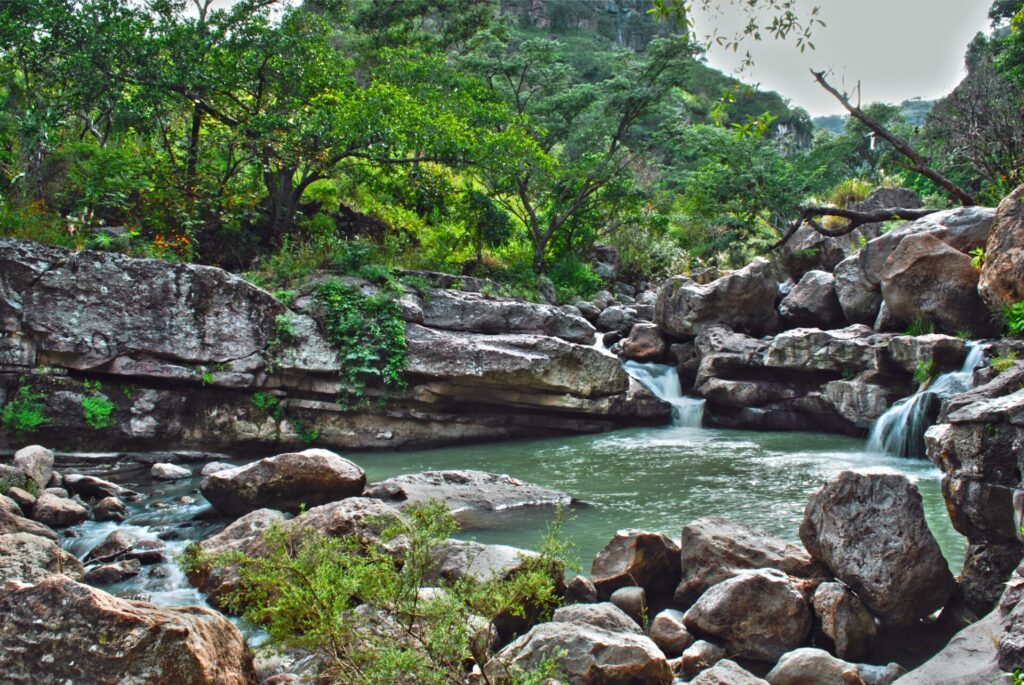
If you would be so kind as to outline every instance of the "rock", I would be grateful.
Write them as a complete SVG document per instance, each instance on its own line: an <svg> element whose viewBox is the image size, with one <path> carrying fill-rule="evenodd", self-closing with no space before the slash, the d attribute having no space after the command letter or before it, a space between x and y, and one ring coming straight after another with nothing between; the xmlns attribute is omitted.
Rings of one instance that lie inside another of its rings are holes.
<svg viewBox="0 0 1024 685"><path fill-rule="evenodd" d="M810 498L800 530L800 538L813 557L825 563L842 582L853 590L875 616L885 625L909 625L942 607L955 588L955 582L944 558L926 523L920 494L906 477L894 473L863 474L844 471L830 481Z"/></svg>
<svg viewBox="0 0 1024 685"><path fill-rule="evenodd" d="M169 463L155 463L151 468L150 474L155 480L172 481L188 479L192 478L192 473L189 469Z"/></svg>
<svg viewBox="0 0 1024 685"><path fill-rule="evenodd" d="M843 326L845 322L843 311L838 300L834 275L823 271L808 271L783 299L779 306L779 312L786 324L792 327L815 327L823 329L837 328Z"/></svg>
<svg viewBox="0 0 1024 685"><path fill-rule="evenodd" d="M930 235L910 235L902 241L886 262L881 274L881 290L887 308L892 315L908 323L919 320L932 322L940 332L954 335L963 330L970 331L974 337L984 337L992 332L990 317L978 294L978 272L971 266L971 258Z"/></svg>
<svg viewBox="0 0 1024 685"><path fill-rule="evenodd" d="M690 681L691 685L766 685L767 681L757 677L744 669L735 662L724 658L710 668L700 673L697 677Z"/></svg>
<svg viewBox="0 0 1024 685"><path fill-rule="evenodd" d="M566 585L565 598L568 603L574 603L591 604L596 603L600 600L595 586L589 579L580 575L578 575L569 580Z"/></svg>
<svg viewBox="0 0 1024 685"><path fill-rule="evenodd" d="M109 561L122 557L135 547L139 542L138 536L128 530L115 529L101 542L92 549L85 557L86 563Z"/></svg>
<svg viewBox="0 0 1024 685"><path fill-rule="evenodd" d="M353 497L309 509L287 525L288 534L294 539L298 539L310 530L334 538L344 538L358 542L363 549L373 547L382 553L400 557L408 551L409 543L407 538L401 535L385 541L382 536L386 529L402 522L402 517L395 509L378 500L364 497Z"/></svg>
<svg viewBox="0 0 1024 685"><path fill-rule="evenodd" d="M141 574L141 562L137 559L127 559L121 561L97 565L89 568L85 573L85 582L96 585L106 585L116 583Z"/></svg>
<svg viewBox="0 0 1024 685"><path fill-rule="evenodd" d="M434 551L434 566L424 575L424 582L431 583L443 580L451 582L463 579L470 579L481 583L496 579L506 579L523 569L525 563L528 559L537 557L538 553L504 545L486 545L471 541L450 539Z"/></svg>
<svg viewBox="0 0 1024 685"><path fill-rule="evenodd" d="M0 508L0 535L15 533L27 533L53 540L57 540L57 534L51 529L45 525L10 512L6 509Z"/></svg>
<svg viewBox="0 0 1024 685"><path fill-rule="evenodd" d="M881 291L878 285L872 284L865 276L858 256L851 256L838 264L834 271L834 285L838 301L844 317L849 323L872 325L877 318L882 299Z"/></svg>
<svg viewBox="0 0 1024 685"><path fill-rule="evenodd" d="M776 569L794 577L811 579L828 577L829 573L825 566L815 561L799 546L776 538L763 531L719 517L705 517L683 527L680 541L682 581L675 593L675 604L689 606L710 587L735 576L741 571L768 568Z"/></svg>
<svg viewBox="0 0 1024 685"><path fill-rule="evenodd" d="M883 336L876 335L874 331L864 325L853 325L842 329L823 331L812 328L803 328L786 331L775 336L764 355L764 366L771 368L784 368L805 371L817 370L834 372L876 370L884 367L887 339Z"/></svg>
<svg viewBox="0 0 1024 685"><path fill-rule="evenodd" d="M0 510L12 516L21 517L24 513L20 506L12 499L6 495L0 495Z"/></svg>
<svg viewBox="0 0 1024 685"><path fill-rule="evenodd" d="M0 595L0 652L3 656L4 679L12 683L60 683L85 682L103 685L144 682L150 685L256 685L251 653L238 629L217 612L199 607L164 609L146 603L123 600L60 575L54 576L35 585L7 584ZM45 665L45 679L41 679L41 665Z"/></svg>
<svg viewBox="0 0 1024 685"><path fill-rule="evenodd" d="M48 494L57 497L61 499L68 499L72 496L66 489L59 487L49 487L41 491L45 494Z"/></svg>
<svg viewBox="0 0 1024 685"><path fill-rule="evenodd" d="M877 316L873 325L874 330L881 332L898 333L904 331L908 325L890 312L890 311L883 300L880 306Z"/></svg>
<svg viewBox="0 0 1024 685"><path fill-rule="evenodd" d="M623 342L622 353L625 358L641 362L658 362L664 359L668 348L666 340L657 325L650 323L638 323L633 326L627 339Z"/></svg>
<svg viewBox="0 0 1024 685"><path fill-rule="evenodd" d="M698 634L711 635L727 642L729 653L740 658L771 662L804 643L810 632L812 621L811 612L800 589L786 574L773 569L744 571L712 587L702 595L683 617L687 629Z"/></svg>
<svg viewBox="0 0 1024 685"><path fill-rule="evenodd" d="M626 335L638 321L638 319L634 311L627 307L621 306L609 306L602 310L595 323L597 329L603 332L616 332Z"/></svg>
<svg viewBox="0 0 1024 685"><path fill-rule="evenodd" d="M579 310L580 314L588 321L593 323L599 317L601 310L592 303L585 301L580 301L575 303L575 307Z"/></svg>
<svg viewBox="0 0 1024 685"><path fill-rule="evenodd" d="M62 574L76 580L83 580L83 566L76 558L56 545L52 540L27 533L10 533L0 535L0 577L5 581L17 581L30 584L37 583L55 574Z"/></svg>
<svg viewBox="0 0 1024 685"><path fill-rule="evenodd" d="M641 625L645 625L648 614L648 608L647 595L643 588L636 586L629 586L620 588L611 593L609 601L620 609L627 615L636 622Z"/></svg>
<svg viewBox="0 0 1024 685"><path fill-rule="evenodd" d="M40 489L46 488L53 474L54 455L52 451L40 445L31 445L20 449L14 454L13 465L34 481Z"/></svg>
<svg viewBox="0 0 1024 685"><path fill-rule="evenodd" d="M44 493L37 498L33 512L33 519L50 527L61 528L76 525L87 519L89 514L87 509L73 500L65 498L61 498L49 493Z"/></svg>
<svg viewBox="0 0 1024 685"><path fill-rule="evenodd" d="M17 504L20 511L29 514L33 511L36 501L36 497L22 488L16 487L12 487L7 491L6 495Z"/></svg>
<svg viewBox="0 0 1024 685"><path fill-rule="evenodd" d="M121 500L116 497L105 497L93 506L93 514L96 521L122 521L127 517L128 511L126 506Z"/></svg>
<svg viewBox="0 0 1024 685"><path fill-rule="evenodd" d="M502 649L484 668L489 678L496 683L508 683L508 669L517 667L526 670L537 668L545 661L553 658L560 675L571 685L629 685L638 683L669 685L672 681L672 673L666 658L647 636L611 631L580 623L551 622L538 625Z"/></svg>
<svg viewBox="0 0 1024 685"><path fill-rule="evenodd" d="M399 508L416 503L424 503L434 500L444 501L452 514L464 526L486 515L518 508L531 507L553 507L571 504L572 499L568 494L527 483L504 474L496 474L470 470L453 470L404 475L369 485L365 490L365 496L380 499Z"/></svg>
<svg viewBox="0 0 1024 685"><path fill-rule="evenodd" d="M891 360L909 374L914 374L920 365L932 365L937 372L960 370L967 356L967 346L964 340L957 337L940 334L929 334L918 336L903 335L892 337L889 342L888 351Z"/></svg>
<svg viewBox="0 0 1024 685"><path fill-rule="evenodd" d="M687 278L677 277L668 280L660 290L654 321L668 334L684 340L693 338L710 325L723 324L735 331L757 336L772 332L778 328L778 319L774 306L779 286L766 259L758 258L744 268L730 273L706 285L701 285Z"/></svg>
<svg viewBox="0 0 1024 685"><path fill-rule="evenodd" d="M366 479L365 473L360 467L332 452L321 449L308 449L301 452L283 454L263 459L247 465L211 474L202 481L199 489L217 511L225 515L240 516L260 508L271 508L294 513L304 506L314 506L362 494Z"/></svg>
<svg viewBox="0 0 1024 685"><path fill-rule="evenodd" d="M1001 628L998 613L993 612L981 620L963 629L954 636L945 647L929 660L896 680L897 685L951 685L984 684L1009 685L1009 680L1003 676L1003 671L997 661L997 647L1001 638Z"/></svg>
<svg viewBox="0 0 1024 685"><path fill-rule="evenodd" d="M603 602L594 604L580 604L563 607L555 610L551 620L555 622L580 623L594 626L613 633L630 633L642 635L643 631L638 623L620 608L609 602Z"/></svg>
<svg viewBox="0 0 1024 685"><path fill-rule="evenodd" d="M727 656L725 649L712 643L702 640L698 640L685 649L680 659L680 669L684 678L690 678L716 664Z"/></svg>
<svg viewBox="0 0 1024 685"><path fill-rule="evenodd" d="M69 474L64 477L64 485L69 491L86 499L102 499L108 497L115 497L125 501L136 501L142 497L140 494L116 484L96 477L78 474Z"/></svg>
<svg viewBox="0 0 1024 685"><path fill-rule="evenodd" d="M1024 242L1024 185L1020 185L1003 200L997 208L985 248L985 258L978 285L979 294L992 311L998 311L1004 306L1024 300Z"/></svg>
<svg viewBox="0 0 1024 685"><path fill-rule="evenodd" d="M683 622L683 612L669 608L658 613L651 622L648 635L667 657L681 656L686 649L694 642L693 636L687 631Z"/></svg>
<svg viewBox="0 0 1024 685"><path fill-rule="evenodd" d="M607 598L617 589L628 586L641 586L654 598L672 593L680 578L680 547L665 535L632 529L619 530L609 543L596 555L592 565L591 574L594 585L600 597Z"/></svg>
<svg viewBox="0 0 1024 685"><path fill-rule="evenodd" d="M866 685L890 685L908 672L899 663L891 662L885 665L858 664L857 667L861 678Z"/></svg>
<svg viewBox="0 0 1024 685"><path fill-rule="evenodd" d="M865 658L877 632L875 619L859 599L840 584L834 581L820 584L814 594L812 602L813 608L821 623L823 632L833 642L836 655L842 659L859 660Z"/></svg>
<svg viewBox="0 0 1024 685"><path fill-rule="evenodd" d="M774 668L765 676L770 685L819 685L827 683L850 685L864 685L857 666L834 657L824 650L813 648L801 648L783 655Z"/></svg>
<svg viewBox="0 0 1024 685"><path fill-rule="evenodd" d="M235 465L222 462L209 462L203 466L199 474L204 477L211 475L218 472L235 468Z"/></svg>
<svg viewBox="0 0 1024 685"><path fill-rule="evenodd" d="M1011 575L1022 559L1021 545L1015 541L1007 544L989 543L969 545L961 571L958 578L957 598L972 612L977 616L984 616L996 607Z"/></svg>

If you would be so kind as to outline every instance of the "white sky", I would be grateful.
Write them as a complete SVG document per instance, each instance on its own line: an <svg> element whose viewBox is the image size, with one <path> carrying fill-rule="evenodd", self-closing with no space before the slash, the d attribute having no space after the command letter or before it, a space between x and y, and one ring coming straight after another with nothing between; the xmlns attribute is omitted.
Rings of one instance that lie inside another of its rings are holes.
<svg viewBox="0 0 1024 685"><path fill-rule="evenodd" d="M860 81L863 104L878 101L897 103L915 97L934 99L949 93L965 75L963 60L967 45L977 32L988 30L987 13L992 0L797 0L803 9L818 5L827 28L816 27L813 39L816 49L801 54L792 42L780 42L770 39L746 45L755 61L755 66L744 73L734 74L742 59L743 47L738 55L715 48L708 54L708 62L715 67L768 90L774 90L814 115L843 113L842 107L814 82L808 70L832 69L832 81L840 90L851 91ZM724 35L735 31L744 24L735 9L732 15L712 16L699 12L696 18L701 36L713 22Z"/></svg>

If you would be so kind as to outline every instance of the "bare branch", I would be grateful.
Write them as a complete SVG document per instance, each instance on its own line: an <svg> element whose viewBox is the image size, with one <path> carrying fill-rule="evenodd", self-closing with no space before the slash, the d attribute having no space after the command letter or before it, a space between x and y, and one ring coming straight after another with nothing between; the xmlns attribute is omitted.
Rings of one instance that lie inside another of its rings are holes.
<svg viewBox="0 0 1024 685"><path fill-rule="evenodd" d="M893 220L916 220L941 210L932 209L882 208L866 211L860 211L831 207L812 206L802 209L799 218L790 225L785 234L771 249L778 249L787 243L805 222L817 232L827 237L840 237L850 233L862 225ZM824 216L832 216L847 219L847 224L834 228L827 228L817 220Z"/></svg>

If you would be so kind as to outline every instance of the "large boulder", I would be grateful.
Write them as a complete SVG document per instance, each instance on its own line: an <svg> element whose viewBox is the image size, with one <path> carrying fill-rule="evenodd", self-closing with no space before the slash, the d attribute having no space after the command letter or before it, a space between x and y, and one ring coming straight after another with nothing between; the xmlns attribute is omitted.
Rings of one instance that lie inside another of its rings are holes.
<svg viewBox="0 0 1024 685"><path fill-rule="evenodd" d="M528 483L507 475L471 470L452 470L403 475L368 485L365 490L365 497L376 498L399 508L414 504L421 504L436 500L444 502L449 510L464 527L471 527L497 513L520 508L551 507L571 504L572 498L568 494Z"/></svg>
<svg viewBox="0 0 1024 685"><path fill-rule="evenodd" d="M992 332L990 314L978 295L978 271L972 266L970 257L929 234L906 236L886 261L881 273L881 291L887 308L892 315L907 323L919 320L931 321L940 332L954 335L961 331L970 331L974 337L983 337Z"/></svg>
<svg viewBox="0 0 1024 685"><path fill-rule="evenodd" d="M800 530L800 538L812 556L824 562L843 583L850 587L881 622L888 625L909 625L943 607L956 586L948 565L925 521L920 493L905 476L889 473L862 474L846 471L837 475L810 498Z"/></svg>
<svg viewBox="0 0 1024 685"><path fill-rule="evenodd" d="M672 683L673 675L667 660L657 646L647 637L628 632L612 632L584 623L552 622L538 625L505 647L484 668L492 683L509 683L509 671L517 668L524 670L535 669L552 658L560 676L571 685L655 685Z"/></svg>
<svg viewBox="0 0 1024 685"><path fill-rule="evenodd" d="M648 635L668 657L679 657L695 640L686 628L684 622L684 613L675 609L667 608L655 615L650 624Z"/></svg>
<svg viewBox="0 0 1024 685"><path fill-rule="evenodd" d="M57 534L50 528L46 525L29 519L12 512L5 508L0 507L0 535L15 533L27 533L53 540L57 540ZM11 503L12 508L18 506L8 499Z"/></svg>
<svg viewBox="0 0 1024 685"><path fill-rule="evenodd" d="M268 508L295 513L305 506L315 506L362 494L366 480L365 472L357 465L328 450L308 449L301 452L283 454L263 459L247 465L217 472L205 478L199 489L219 513L230 516L240 516L260 508Z"/></svg>
<svg viewBox="0 0 1024 685"><path fill-rule="evenodd" d="M56 528L68 527L80 523L88 518L89 512L86 508L74 500L45 492L36 499L33 511L33 518L40 523Z"/></svg>
<svg viewBox="0 0 1024 685"><path fill-rule="evenodd" d="M552 622L581 623L594 626L612 632L634 633L641 636L643 632L639 624L618 607L608 601L592 604L579 604L566 606L555 610L552 616Z"/></svg>
<svg viewBox="0 0 1024 685"><path fill-rule="evenodd" d="M401 535L385 540L383 535L387 529L402 524L402 517L394 508L376 499L364 497L351 497L307 510L287 524L288 536L298 541L302 536L313 533L335 538L343 538L356 542L363 548L373 548L382 553L399 556L407 551L409 544L408 539Z"/></svg>
<svg viewBox="0 0 1024 685"><path fill-rule="evenodd" d="M664 331L677 338L692 339L706 327L716 324L723 324L736 331L758 336L775 331L778 327L778 317L774 308L779 288L768 261L758 257L744 268L732 272L706 285L699 284L689 278L675 277L668 280L660 291L656 307L655 321Z"/></svg>
<svg viewBox="0 0 1024 685"><path fill-rule="evenodd" d="M768 685L766 681L752 674L730 659L721 659L710 668L702 672L690 681L690 685Z"/></svg>
<svg viewBox="0 0 1024 685"><path fill-rule="evenodd" d="M800 546L781 540L761 530L720 517L705 517L683 527L680 541L682 581L675 593L675 603L688 606L709 588L744 571L766 568L776 569L794 577L809 579L823 578L829 575L828 568L815 560Z"/></svg>
<svg viewBox="0 0 1024 685"><path fill-rule="evenodd" d="M956 634L945 647L923 664L897 680L898 685L965 685L969 684L988 685L1010 685L1010 679L999 666L997 659L997 650L1002 637L999 613L994 611L981 620L966 627Z"/></svg>
<svg viewBox="0 0 1024 685"><path fill-rule="evenodd" d="M667 341L656 324L648 323L637 323L631 329L628 338L622 342L622 356L626 358L641 362L658 362L663 360L668 349Z"/></svg>
<svg viewBox="0 0 1024 685"><path fill-rule="evenodd" d="M845 318L837 296L835 277L830 273L815 270L807 272L783 299L779 306L779 312L786 324L792 327L814 327L824 329L838 328L844 325Z"/></svg>
<svg viewBox="0 0 1024 685"><path fill-rule="evenodd" d="M63 576L55 576L36 584L7 583L0 592L0 656L4 682L29 685L58 685L85 682L101 685L120 685L131 682L152 685L256 685L251 654L239 629L214 610L198 607L167 609L141 602L123 600Z"/></svg>
<svg viewBox="0 0 1024 685"><path fill-rule="evenodd" d="M985 259L978 285L979 295L994 312L1000 310L1003 306L1024 300L1024 185L1020 185L1002 201L997 209L985 249Z"/></svg>
<svg viewBox="0 0 1024 685"><path fill-rule="evenodd" d="M40 445L31 445L20 449L14 454L13 465L20 470L41 489L47 487L53 474L54 455L52 451Z"/></svg>
<svg viewBox="0 0 1024 685"><path fill-rule="evenodd" d="M801 648L785 654L765 677L770 685L821 685L828 683L847 685L863 685L864 683L857 666L837 658L820 649L810 648Z"/></svg>
<svg viewBox="0 0 1024 685"><path fill-rule="evenodd" d="M872 325L877 318L882 301L882 297L879 285L871 283L865 276L859 257L852 256L839 263L834 270L834 285L838 301L844 317L849 323Z"/></svg>
<svg viewBox="0 0 1024 685"><path fill-rule="evenodd" d="M771 368L782 368L805 371L857 372L867 370L876 370L885 365L885 349L888 341L886 336L878 335L866 325L852 325L842 329L824 331L814 328L803 328L786 331L774 337L764 354L764 366Z"/></svg>
<svg viewBox="0 0 1024 685"><path fill-rule="evenodd" d="M19 581L25 583L34 584L56 574L63 574L75 580L83 580L83 565L78 559L56 545L52 540L27 533L0 534L0 577L7 581Z"/></svg>
<svg viewBox="0 0 1024 685"><path fill-rule="evenodd" d="M93 476L78 474L69 474L64 477L64 485L70 492L88 500L92 499L101 500L107 497L115 497L123 501L135 501L142 498L141 494L109 481Z"/></svg>
<svg viewBox="0 0 1024 685"><path fill-rule="evenodd" d="M738 657L759 661L774 662L785 653L799 647L809 636L812 624L811 612L800 586L785 574L773 569L744 571L714 586L702 595L683 617L687 630L703 635L710 635L726 642L729 653Z"/></svg>
<svg viewBox="0 0 1024 685"><path fill-rule="evenodd" d="M526 568L530 560L539 555L535 552L506 545L487 545L473 541L449 539L433 551L432 564L424 577L424 582L453 582L466 579L482 583L491 581L508 579Z"/></svg>
<svg viewBox="0 0 1024 685"><path fill-rule="evenodd" d="M843 659L859 660L865 657L877 633L876 621L858 597L839 583L828 582L820 584L814 593L812 604L824 633L833 643L836 655Z"/></svg>
<svg viewBox="0 0 1024 685"><path fill-rule="evenodd" d="M617 589L629 586L643 587L650 596L657 597L671 594L680 580L680 550L678 545L663 534L630 529L619 530L609 543L596 555L592 565L591 576L600 597L607 598Z"/></svg>

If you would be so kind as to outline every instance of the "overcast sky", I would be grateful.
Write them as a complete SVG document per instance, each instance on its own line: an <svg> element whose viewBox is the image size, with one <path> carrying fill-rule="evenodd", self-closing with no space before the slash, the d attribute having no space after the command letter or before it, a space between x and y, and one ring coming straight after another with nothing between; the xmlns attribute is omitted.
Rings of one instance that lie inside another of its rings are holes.
<svg viewBox="0 0 1024 685"><path fill-rule="evenodd" d="M750 43L749 48L756 65L738 76L744 81L758 83L763 89L774 90L815 116L843 112L842 107L816 84L808 69L832 69L832 83L849 92L860 82L863 103L878 101L897 103L913 97L932 99L946 95L964 76L963 58L968 44L977 32L988 30L987 14L991 0L799 0L805 8L819 4L826 28L817 27L813 38L816 48L801 54L792 42L784 43L772 40ZM710 64L724 71L735 72L742 56L714 48L707 58ZM730 17L711 17L701 14L697 21L717 23L726 32ZM732 30L737 29L735 15Z"/></svg>

